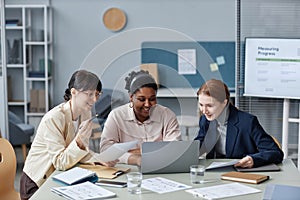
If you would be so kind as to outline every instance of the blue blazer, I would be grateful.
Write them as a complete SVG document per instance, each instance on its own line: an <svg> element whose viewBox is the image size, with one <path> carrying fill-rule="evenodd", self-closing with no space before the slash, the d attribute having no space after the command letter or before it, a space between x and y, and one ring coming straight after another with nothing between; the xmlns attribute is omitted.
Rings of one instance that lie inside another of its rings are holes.
<svg viewBox="0 0 300 200"><path fill-rule="evenodd" d="M254 167L256 167L271 163L277 164L282 162L283 158L283 152L274 141L270 135L266 133L258 121L257 117L248 113L239 110L231 104L229 106L230 111L227 125L226 146L226 158L231 158L240 159L248 155L252 157L254 162ZM206 118L204 114L200 118L199 125L200 129L198 135L194 140L200 140L200 144L202 145L210 123ZM214 158L214 148L207 154L207 158Z"/></svg>

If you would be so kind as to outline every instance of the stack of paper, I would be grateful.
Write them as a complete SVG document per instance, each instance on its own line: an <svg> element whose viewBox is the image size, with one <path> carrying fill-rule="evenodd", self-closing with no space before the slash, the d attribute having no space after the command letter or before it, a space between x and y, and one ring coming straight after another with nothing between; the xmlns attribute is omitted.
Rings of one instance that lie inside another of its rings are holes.
<svg viewBox="0 0 300 200"><path fill-rule="evenodd" d="M86 182L78 184L69 186L55 187L52 188L51 191L58 194L59 195L69 199L80 200L86 200L101 199L105 198L114 197L116 196L116 194L108 190L94 184L90 182Z"/></svg>

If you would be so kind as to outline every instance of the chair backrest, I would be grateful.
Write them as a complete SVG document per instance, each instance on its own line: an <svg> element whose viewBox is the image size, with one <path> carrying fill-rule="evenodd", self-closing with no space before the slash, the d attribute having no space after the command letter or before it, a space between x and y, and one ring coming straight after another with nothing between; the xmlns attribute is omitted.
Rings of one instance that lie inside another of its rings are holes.
<svg viewBox="0 0 300 200"><path fill-rule="evenodd" d="M21 119L14 113L10 111L8 111L8 117L9 121L14 122L12 123L18 124L23 123Z"/></svg>
<svg viewBox="0 0 300 200"><path fill-rule="evenodd" d="M281 145L277 139L276 137L275 139L275 137L271 135L271 136L273 140L280 149L282 149Z"/></svg>
<svg viewBox="0 0 300 200"><path fill-rule="evenodd" d="M14 186L14 181L16 173L16 156L13 148L9 141L3 138L0 138L0 199L8 199L12 200L16 199L20 199L20 197L19 193L15 191Z"/></svg>

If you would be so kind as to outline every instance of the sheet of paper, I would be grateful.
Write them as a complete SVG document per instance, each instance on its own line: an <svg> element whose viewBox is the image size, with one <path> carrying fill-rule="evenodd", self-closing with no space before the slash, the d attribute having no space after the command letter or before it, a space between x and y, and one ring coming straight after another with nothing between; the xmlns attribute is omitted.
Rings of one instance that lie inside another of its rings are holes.
<svg viewBox="0 0 300 200"><path fill-rule="evenodd" d="M61 196L63 196L69 199L81 200L94 199L99 199L112 197L116 196L116 194L108 190L94 184L90 182L85 182L83 183L70 186L55 187L51 188L51 191Z"/></svg>
<svg viewBox="0 0 300 200"><path fill-rule="evenodd" d="M206 166L206 170L211 169L219 168L223 167L232 166L238 162L240 160L231 160L233 161L225 162L212 162L207 168Z"/></svg>
<svg viewBox="0 0 300 200"><path fill-rule="evenodd" d="M177 53L178 55L178 73L181 74L196 74L196 49L178 49Z"/></svg>
<svg viewBox="0 0 300 200"><path fill-rule="evenodd" d="M143 180L142 183L142 188L161 194L181 190L187 189L192 187L188 185L187 185L177 182L165 178L159 177L154 177L156 178L151 178Z"/></svg>
<svg viewBox="0 0 300 200"><path fill-rule="evenodd" d="M186 192L188 192L192 194L196 197L198 197L206 199L216 199L230 197L236 196L249 194L261 192L262 191L239 183L231 183L229 184L225 184L207 187L197 188L186 190Z"/></svg>
<svg viewBox="0 0 300 200"><path fill-rule="evenodd" d="M129 150L135 147L138 142L139 141L130 141L132 142L120 143L116 143L111 146L103 152L97 155L96 158L101 161L104 162L112 161L117 159Z"/></svg>

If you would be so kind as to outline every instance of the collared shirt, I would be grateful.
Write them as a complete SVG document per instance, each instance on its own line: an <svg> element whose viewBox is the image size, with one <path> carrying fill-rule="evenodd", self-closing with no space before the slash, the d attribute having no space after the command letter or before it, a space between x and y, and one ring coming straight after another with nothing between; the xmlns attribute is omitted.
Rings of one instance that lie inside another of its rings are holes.
<svg viewBox="0 0 300 200"><path fill-rule="evenodd" d="M100 152L102 152L109 147L115 143L120 143L132 141L139 141L139 146L142 142L151 141L168 141L181 140L181 134L178 122L175 114L168 108L160 105L156 105L151 108L150 112L150 116L147 120L142 123L136 119L133 109L128 105L130 104L126 104L111 111L105 124L101 138L100 148ZM119 160L123 163L127 163L128 158L130 155L130 153L125 153Z"/></svg>
<svg viewBox="0 0 300 200"><path fill-rule="evenodd" d="M219 135L219 138L216 144L216 151L217 157L222 157L226 155L226 141L227 125L229 114L229 104L227 104L224 109L220 115L216 120L217 120L217 131Z"/></svg>

